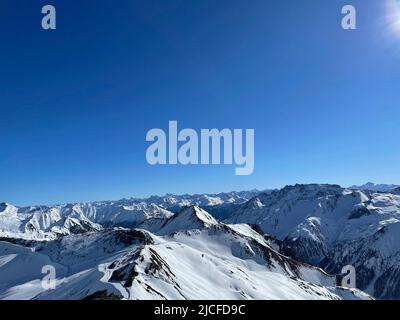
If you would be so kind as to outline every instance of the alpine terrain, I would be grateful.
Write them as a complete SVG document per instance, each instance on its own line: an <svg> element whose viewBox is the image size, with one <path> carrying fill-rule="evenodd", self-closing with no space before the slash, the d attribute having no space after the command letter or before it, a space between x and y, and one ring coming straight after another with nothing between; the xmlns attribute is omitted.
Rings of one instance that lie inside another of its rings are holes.
<svg viewBox="0 0 400 320"><path fill-rule="evenodd" d="M400 271L398 267L400 256L400 196L394 191L390 193L349 189L334 185L315 185L288 186L280 190L221 193L217 195L154 196L147 199L136 199L44 206L18 207L8 203L0 203L0 299L343 299L400 298ZM339 287L341 270L346 264L356 267L357 289Z"/></svg>

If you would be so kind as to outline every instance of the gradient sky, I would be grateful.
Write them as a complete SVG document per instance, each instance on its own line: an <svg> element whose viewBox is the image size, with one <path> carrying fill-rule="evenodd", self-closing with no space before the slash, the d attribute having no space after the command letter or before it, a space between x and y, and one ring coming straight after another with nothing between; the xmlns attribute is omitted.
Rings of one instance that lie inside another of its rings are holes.
<svg viewBox="0 0 400 320"><path fill-rule="evenodd" d="M385 7L389 1L363 0L332 1L320 0L153 0L131 1L123 0L69 1L1 0L0 5L0 200L19 205L112 199L153 194L214 192L257 188L261 189L280 187L287 184L315 182L347 185L373 182L400 183L400 106L400 32L390 28L388 15L397 17ZM153 127L167 128L169 120L177 120L181 128L255 128L255 173L250 176L234 176L234 166L149 166L146 161L146 132ZM353 31L341 30L341 7L352 3L357 9L358 30ZM52 3L57 9L57 31L41 30L41 6Z"/></svg>

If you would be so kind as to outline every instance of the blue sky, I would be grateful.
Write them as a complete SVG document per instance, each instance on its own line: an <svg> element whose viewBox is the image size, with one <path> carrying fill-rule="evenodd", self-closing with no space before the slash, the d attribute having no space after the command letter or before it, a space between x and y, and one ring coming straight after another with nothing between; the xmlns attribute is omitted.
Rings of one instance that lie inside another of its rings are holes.
<svg viewBox="0 0 400 320"><path fill-rule="evenodd" d="M322 182L350 185L368 181L400 183L399 162L400 36L388 27L386 1L366 0L337 1L311 0L270 1L262 0L161 0L33 1L5 0L0 2L0 35L2 43L0 53L0 200L20 205L110 199L151 194L213 192L258 188L273 188L295 183ZM234 166L149 166L145 159L147 130L158 127L167 129L169 120L177 120L181 128L255 128L255 170L252 176L234 176ZM350 3L357 7L358 30L353 31L341 30L341 7ZM51 3L57 7L57 31L41 30L41 6Z"/></svg>

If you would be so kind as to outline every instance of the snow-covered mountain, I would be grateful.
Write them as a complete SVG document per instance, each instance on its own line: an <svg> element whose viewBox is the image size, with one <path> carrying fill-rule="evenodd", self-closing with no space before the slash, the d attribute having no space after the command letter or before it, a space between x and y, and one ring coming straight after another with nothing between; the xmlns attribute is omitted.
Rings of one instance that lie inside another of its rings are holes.
<svg viewBox="0 0 400 320"><path fill-rule="evenodd" d="M85 204L72 204L52 206L39 206L18 208L10 204L4 203L0 203L0 237L4 237L31 240L38 240L55 239L63 235L67 235L92 231L99 231L106 227L137 227L141 226L151 230L159 228L162 222L173 215L173 213L154 204L138 203L121 200L116 202L100 202Z"/></svg>
<svg viewBox="0 0 400 320"><path fill-rule="evenodd" d="M17 207L6 203L0 204L0 298L43 299L119 298L128 299L172 298L202 299L214 298L223 299L311 299L368 298L364 293L337 288L335 275L340 274L342 267L349 264L356 268L358 288L378 298L400 299L400 242L398 237L400 216L400 195L394 190L389 193L348 189L335 185L292 185L279 190L259 193L255 191L252 198L248 200L252 193L238 193L215 196L205 195L152 197L148 199L131 199L50 206ZM43 276L39 269L45 264L53 265L57 271L57 290L45 291L40 284ZM230 208L223 223L218 216L197 204L216 210ZM30 261L32 266L28 273L23 261ZM21 270L22 274L14 274L12 270Z"/></svg>
<svg viewBox="0 0 400 320"><path fill-rule="evenodd" d="M391 189L391 193L395 194L400 195L400 187L398 187L392 190Z"/></svg>
<svg viewBox="0 0 400 320"><path fill-rule="evenodd" d="M378 192L390 192L395 189L400 187L400 186L392 184L377 184L370 182L360 186L354 185L350 187L349 188L349 189L356 190L368 190Z"/></svg>
<svg viewBox="0 0 400 320"><path fill-rule="evenodd" d="M209 212L219 219L223 219L228 218L231 213L234 212L237 206L246 202L261 193L268 193L272 190L258 191L260 190L253 190L249 191L233 192L214 194L176 195L168 194L164 196L153 196L147 199L140 200L148 204L152 203L173 212L179 212L182 208L196 205L201 207Z"/></svg>
<svg viewBox="0 0 400 320"><path fill-rule="evenodd" d="M151 231L158 229L161 224L175 213L188 206L198 205L212 213L217 218L227 218L237 207L260 193L260 190L246 191L215 194L177 195L168 194L164 196L154 196L144 199L131 198L114 201L100 201L89 203L79 203L62 205L44 206L17 207L7 203L0 203L0 237L10 237L39 240L44 239L54 239L61 235L100 230L105 227L140 227Z"/></svg>
<svg viewBox="0 0 400 320"><path fill-rule="evenodd" d="M357 282L357 287L379 298L389 298L400 299L400 280L398 267L400 255L400 196L392 193L379 193L367 190L357 190L345 189L335 185L312 185L301 185L289 186L269 194L261 194L240 207L226 222L233 223L243 223L256 224L267 234L273 235L283 242L282 252L304 262L323 267L328 272L337 273L346 265L350 264L356 268Z"/></svg>
<svg viewBox="0 0 400 320"><path fill-rule="evenodd" d="M270 241L247 225L228 225L220 222L198 206L192 206L167 219L155 234L148 231L136 229L114 228L62 236L57 239L44 241L18 241L0 242L0 299L369 299L369 296L359 291L336 287L336 278L327 274L318 268L298 262L281 254L274 249ZM56 289L46 291L41 284L43 265L51 265L55 268L57 278Z"/></svg>

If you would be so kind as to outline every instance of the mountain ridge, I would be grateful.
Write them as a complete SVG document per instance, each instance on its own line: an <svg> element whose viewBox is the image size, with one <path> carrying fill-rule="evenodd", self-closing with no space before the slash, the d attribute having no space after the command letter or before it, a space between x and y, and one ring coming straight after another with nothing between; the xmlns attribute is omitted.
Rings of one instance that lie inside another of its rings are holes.
<svg viewBox="0 0 400 320"><path fill-rule="evenodd" d="M29 248L45 256L28 256L36 261L46 261L48 256L57 265L70 265L68 274L61 268L60 288L55 295L40 289L37 278L21 283L14 288L0 288L0 297L81 299L100 296L123 299L140 298L195 299L213 297L211 288L224 293L224 298L241 299L276 298L315 299L370 298L361 292L336 288L336 279L343 266L350 263L357 269L357 287L378 298L400 298L399 278L400 246L396 239L396 233L400 224L400 195L366 190L354 190L331 184L297 184L280 189L254 194L245 201L243 194L232 194L218 201L213 197L196 195L193 199L179 198L169 195L156 203L124 199L117 201L101 201L93 203L19 208L7 203L0 203L0 275L12 277L9 267L22 268L2 247L19 252L18 247ZM229 206L229 214L221 219L198 204L199 198L214 208ZM30 296L30 291L18 291L19 286L34 288L35 295ZM210 276L210 269L223 280L219 285L215 277ZM178 210L174 212L167 209L166 203L173 204ZM276 289L280 286L287 288L288 295ZM246 277L242 278L240 270L245 271ZM266 278L275 285L266 285ZM201 287L199 295L193 293ZM13 279L16 285L21 280ZM90 290L81 285L81 280Z"/></svg>
<svg viewBox="0 0 400 320"><path fill-rule="evenodd" d="M400 252L400 243L382 237L382 229L391 234L395 234L396 226L400 226L400 196L393 193L385 193L366 190L353 190L335 185L321 185L315 184L299 185L289 186L268 195L261 194L240 207L226 222L231 223L246 223L258 225L264 233L274 236L283 243L282 252L298 260L323 267L326 271L335 273L339 272L343 266L353 263L358 277L358 287L376 297L383 297L381 291L382 283L387 284L385 298L400 299L400 284L394 281L388 282L384 279L397 278L397 265ZM369 242L369 246L362 246L364 242ZM355 243L361 244L356 247Z"/></svg>
<svg viewBox="0 0 400 320"><path fill-rule="evenodd" d="M246 225L227 225L215 219L201 208L192 206L177 214L177 219L191 222L182 229L162 229L154 233L144 230L117 228L63 236L58 239L38 242L33 240L23 245L0 241L0 279L6 278L12 287L0 287L0 299L62 299L73 300L99 297L117 299L268 299L324 299L328 300L351 299L372 299L367 295L357 290L336 287L336 276L330 276L318 268L298 262L277 252L264 237ZM58 274L56 289L48 291L41 288L38 276L42 263L54 265ZM19 261L28 259L36 262L30 267L31 272L22 279L12 272L16 267L25 268ZM10 252L14 252L16 257L9 258Z"/></svg>

